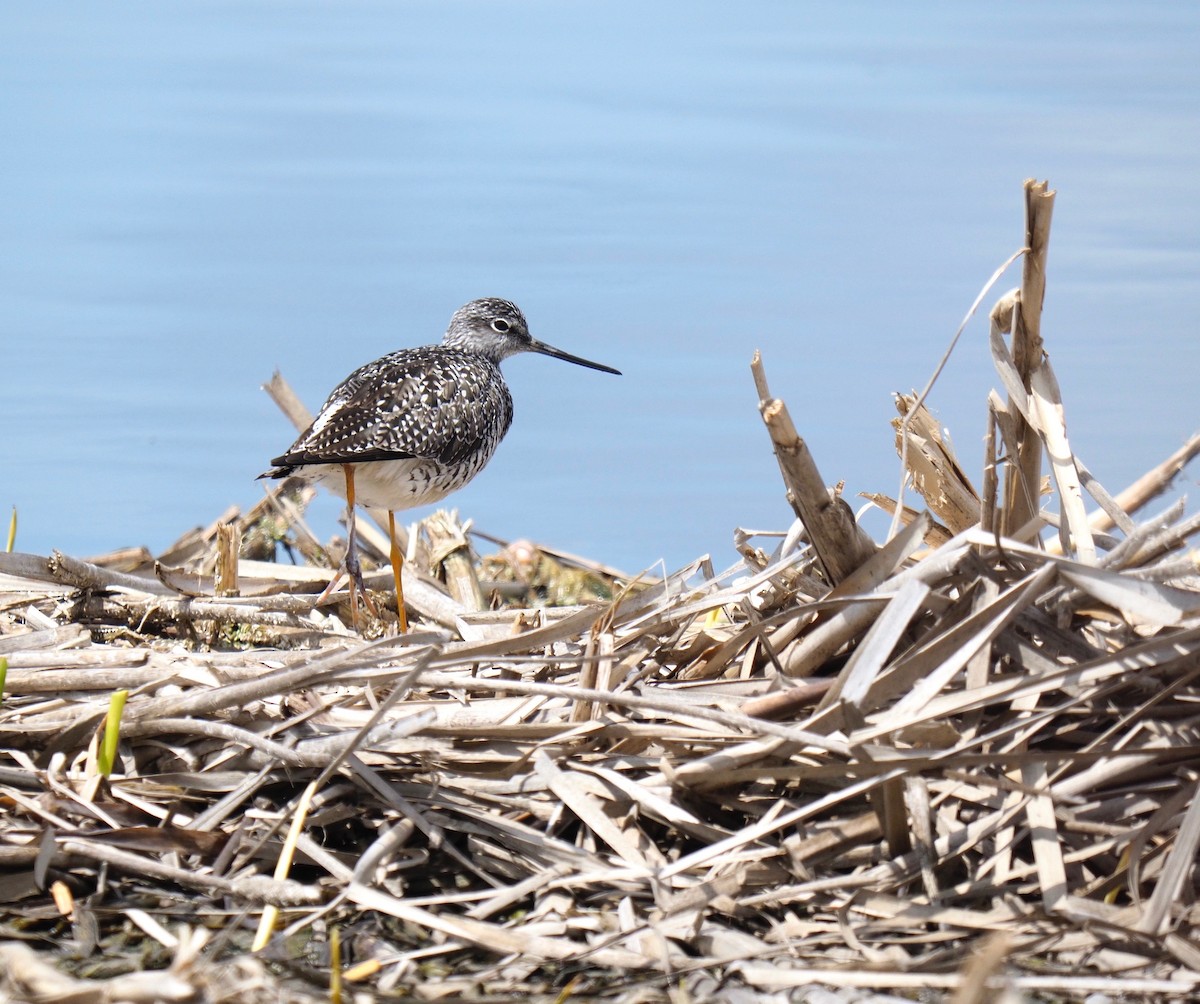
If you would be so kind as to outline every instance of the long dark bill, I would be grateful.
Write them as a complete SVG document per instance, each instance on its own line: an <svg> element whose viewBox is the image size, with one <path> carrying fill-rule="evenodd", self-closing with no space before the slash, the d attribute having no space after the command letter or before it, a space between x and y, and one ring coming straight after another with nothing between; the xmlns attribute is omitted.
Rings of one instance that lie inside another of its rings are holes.
<svg viewBox="0 0 1200 1004"><path fill-rule="evenodd" d="M592 369L617 375L622 375L620 370L599 363L593 362L571 354L535 339L531 339L528 350Z"/></svg>

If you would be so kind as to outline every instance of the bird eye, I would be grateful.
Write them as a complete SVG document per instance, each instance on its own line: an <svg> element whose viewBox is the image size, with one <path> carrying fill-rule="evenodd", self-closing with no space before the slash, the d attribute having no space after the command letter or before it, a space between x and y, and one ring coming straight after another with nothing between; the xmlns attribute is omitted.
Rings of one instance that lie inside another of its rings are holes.
<svg viewBox="0 0 1200 1004"><path fill-rule="evenodd" d="M505 333L510 330L510 326L509 322L501 318L496 318L490 323L493 330L499 333Z"/></svg>

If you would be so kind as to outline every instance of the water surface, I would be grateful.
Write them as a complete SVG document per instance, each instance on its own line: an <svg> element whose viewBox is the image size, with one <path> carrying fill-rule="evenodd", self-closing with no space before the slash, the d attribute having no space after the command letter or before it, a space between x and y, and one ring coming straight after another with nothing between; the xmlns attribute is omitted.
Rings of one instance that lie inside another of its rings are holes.
<svg viewBox="0 0 1200 1004"><path fill-rule="evenodd" d="M184 530L261 496L254 478L294 433L258 387L278 366L312 407L353 367L400 346L437 341L454 307L476 296L501 295L521 304L537 337L624 370L620 379L531 356L505 363L516 401L516 424L488 469L454 501L484 529L504 537L526 536L632 569L712 554L727 563L734 526L783 528L790 519L746 364L756 347L827 478L854 492L896 490L891 393L924 385L976 291L1022 240L1021 180L1038 175L1058 189L1044 327L1078 453L1115 492L1194 431L1200 293L1200 8L1170 4L805 4L313 3L7 4L0 13L0 289L5 387L1 401L0 508L20 508L20 549L88 554L138 542L160 550ZM971 472L979 471L986 391L997 384L977 320L930 399ZM312 514L319 536L334 532L338 508L327 501Z"/></svg>

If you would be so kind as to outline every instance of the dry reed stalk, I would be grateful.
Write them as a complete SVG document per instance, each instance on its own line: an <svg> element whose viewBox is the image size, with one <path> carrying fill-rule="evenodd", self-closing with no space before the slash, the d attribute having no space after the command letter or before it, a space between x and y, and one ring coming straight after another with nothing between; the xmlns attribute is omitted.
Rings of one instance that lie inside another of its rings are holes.
<svg viewBox="0 0 1200 1004"><path fill-rule="evenodd" d="M1021 287L1015 301L1010 328L1013 340L1012 356L1018 377L1026 392L1030 391L1033 374L1043 362L1043 345L1040 328L1041 314L1046 285L1046 261L1055 193L1049 190L1047 182L1025 181L1025 254L1023 259ZM1023 415L1017 419L1016 450L1006 471L1003 513L1000 529L1005 536L1012 536L1036 515L1041 473L1042 441L1037 429Z"/></svg>
<svg viewBox="0 0 1200 1004"><path fill-rule="evenodd" d="M750 365L759 396L759 410L770 434L789 502L809 533L815 553L831 584L837 586L875 552L875 545L856 523L847 505L827 488L805 443L796 430L784 403L770 395L760 354L756 352Z"/></svg>

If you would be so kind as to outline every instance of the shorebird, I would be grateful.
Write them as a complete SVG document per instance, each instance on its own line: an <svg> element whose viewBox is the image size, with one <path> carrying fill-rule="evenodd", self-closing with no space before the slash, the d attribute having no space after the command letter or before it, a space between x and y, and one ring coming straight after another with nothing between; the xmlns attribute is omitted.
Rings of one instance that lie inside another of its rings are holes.
<svg viewBox="0 0 1200 1004"><path fill-rule="evenodd" d="M438 501L467 484L488 462L511 425L513 400L499 367L500 361L521 352L534 352L619 376L614 368L576 356L532 338L520 308L505 299L476 299L454 312L441 344L397 350L355 370L331 392L314 420L286 452L270 461L273 468L258 477L277 479L292 476L323 485L347 500L348 536L345 569L351 581L352 612L357 613L354 585L372 610L357 557L354 511L356 503L387 510L392 567L401 632L408 631L400 571L403 559L396 541L394 512Z"/></svg>

